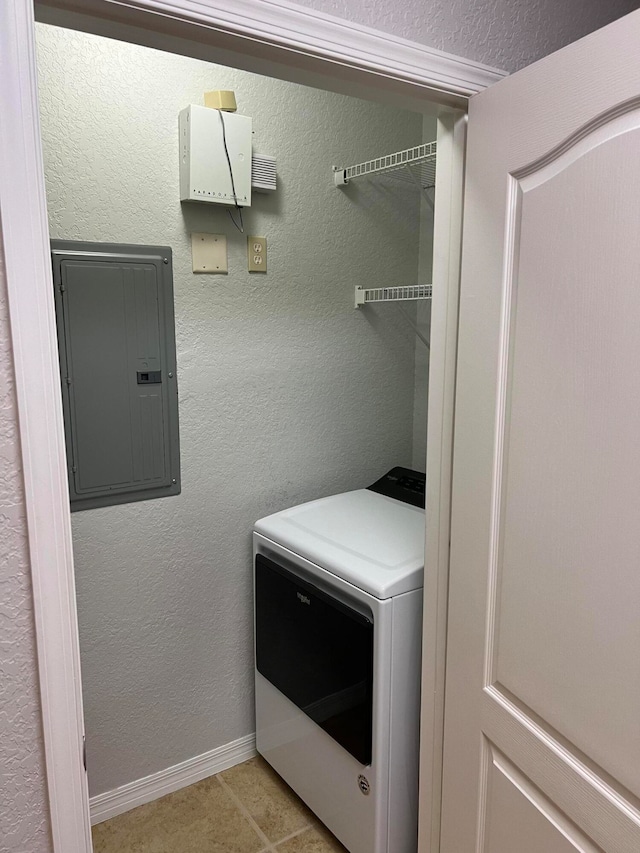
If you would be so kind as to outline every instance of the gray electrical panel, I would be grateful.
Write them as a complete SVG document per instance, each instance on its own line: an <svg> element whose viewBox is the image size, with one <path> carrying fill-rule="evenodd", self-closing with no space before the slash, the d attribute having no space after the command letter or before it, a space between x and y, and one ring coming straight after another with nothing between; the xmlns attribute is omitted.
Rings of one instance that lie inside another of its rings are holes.
<svg viewBox="0 0 640 853"><path fill-rule="evenodd" d="M51 245L71 506L72 511L180 494L178 411L171 249L164 247L136 246L53 240Z"/></svg>

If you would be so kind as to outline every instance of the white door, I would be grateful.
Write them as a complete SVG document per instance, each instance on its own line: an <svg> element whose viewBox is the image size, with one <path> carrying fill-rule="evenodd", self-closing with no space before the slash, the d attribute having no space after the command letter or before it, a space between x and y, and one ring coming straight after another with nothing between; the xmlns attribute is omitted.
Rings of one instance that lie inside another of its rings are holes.
<svg viewBox="0 0 640 853"><path fill-rule="evenodd" d="M640 852L640 16L637 12L494 86L470 101L453 481L450 604L445 712L442 853L568 853L574 851Z"/></svg>

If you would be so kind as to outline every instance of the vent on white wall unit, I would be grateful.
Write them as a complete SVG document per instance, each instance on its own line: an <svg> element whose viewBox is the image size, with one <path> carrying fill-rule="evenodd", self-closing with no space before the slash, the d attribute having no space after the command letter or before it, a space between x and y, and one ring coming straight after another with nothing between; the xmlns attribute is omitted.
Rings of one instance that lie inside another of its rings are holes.
<svg viewBox="0 0 640 853"><path fill-rule="evenodd" d="M262 193L268 193L276 191L277 187L276 158L268 155L254 153L252 156L252 163L251 184L254 191Z"/></svg>

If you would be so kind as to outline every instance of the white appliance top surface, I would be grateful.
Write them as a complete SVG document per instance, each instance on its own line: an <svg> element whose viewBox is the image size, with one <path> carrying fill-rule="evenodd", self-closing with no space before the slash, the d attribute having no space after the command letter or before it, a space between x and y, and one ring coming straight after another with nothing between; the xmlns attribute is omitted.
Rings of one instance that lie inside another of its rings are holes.
<svg viewBox="0 0 640 853"><path fill-rule="evenodd" d="M383 599L423 587L425 514L422 509L368 490L362 489L316 500L266 517L256 522L255 531L322 567L378 598Z"/></svg>

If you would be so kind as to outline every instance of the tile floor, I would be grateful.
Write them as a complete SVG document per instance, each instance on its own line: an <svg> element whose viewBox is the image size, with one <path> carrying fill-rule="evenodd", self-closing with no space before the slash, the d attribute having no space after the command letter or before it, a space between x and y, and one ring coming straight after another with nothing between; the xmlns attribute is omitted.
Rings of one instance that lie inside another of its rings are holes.
<svg viewBox="0 0 640 853"><path fill-rule="evenodd" d="M346 849L326 830L293 792L261 758L257 757L219 774L93 827L94 853L347 853Z"/></svg>

